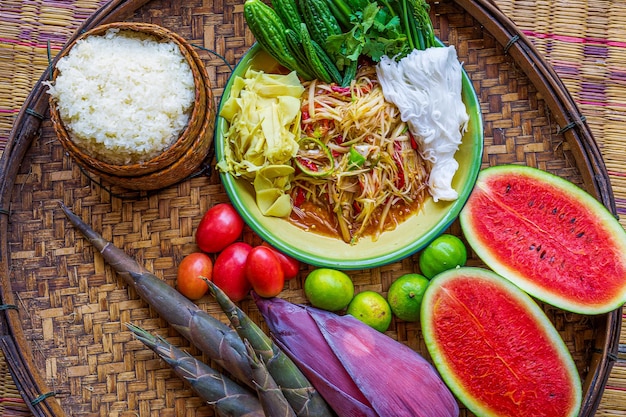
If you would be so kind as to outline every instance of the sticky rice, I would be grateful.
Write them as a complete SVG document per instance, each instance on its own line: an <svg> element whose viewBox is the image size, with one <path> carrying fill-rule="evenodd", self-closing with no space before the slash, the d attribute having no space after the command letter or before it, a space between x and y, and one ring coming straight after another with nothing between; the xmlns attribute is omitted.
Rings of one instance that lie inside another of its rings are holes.
<svg viewBox="0 0 626 417"><path fill-rule="evenodd" d="M64 58L59 60L56 66L58 73L54 83L47 83L63 123L71 138L86 154L114 165L126 165L144 162L156 156L173 144L188 124L195 97L194 78L189 64L175 42L160 42L149 36L140 36L137 32L109 29L104 35L88 37L78 41Z"/></svg>

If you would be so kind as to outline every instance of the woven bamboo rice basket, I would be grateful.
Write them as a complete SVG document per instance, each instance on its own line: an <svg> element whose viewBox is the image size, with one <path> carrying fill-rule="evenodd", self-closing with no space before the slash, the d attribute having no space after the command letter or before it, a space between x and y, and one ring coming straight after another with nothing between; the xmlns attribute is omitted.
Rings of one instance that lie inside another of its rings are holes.
<svg viewBox="0 0 626 417"><path fill-rule="evenodd" d="M193 106L187 126L175 141L168 148L158 155L146 161L122 165L112 164L89 153L69 133L60 115L54 98L50 97L50 116L58 138L69 154L84 169L111 184L134 190L152 190L166 187L176 183L197 172L206 157L212 142L214 115L214 105L211 87L206 70L196 51L178 34L159 25L140 22L115 22L97 26L82 34L65 47L59 55L58 60L68 55L77 42L91 36L101 36L111 29L134 32L139 36L146 36L161 42L171 42L175 43L189 64L194 77L195 97ZM59 74L56 66L51 76L53 83ZM104 112L114 109L100 109Z"/></svg>
<svg viewBox="0 0 626 417"><path fill-rule="evenodd" d="M84 173L80 160L67 153L56 137L45 89L40 81L30 94L17 119L3 155L0 167L0 345L20 392L33 414L38 417L91 416L214 417L212 406L204 403L157 357L132 336L124 324L130 322L164 338L198 358L208 360L132 291L68 221L58 206L61 201L107 239L132 256L161 279L175 286L176 267L184 256L197 250L193 234L204 212L212 205L229 200L216 174L196 176L147 194L117 195ZM557 174L586 189L615 214L615 203L601 154L583 116L557 75L513 23L489 0L444 0L431 3L431 13L437 36L446 44L454 44L479 98L485 132L482 167L509 163L533 166ZM233 67L255 41L244 23L242 1L209 2L154 0L112 0L81 27L75 36L104 24L122 21L157 24L173 31L193 45L207 72L213 96L220 97ZM599 316L581 316L542 305L571 352L584 385L584 400L580 417L593 417L617 354L621 314L619 310ZM392 264L369 270L349 271L357 291L374 290L384 295L397 277L418 270L416 254ZM387 334L428 357L418 324L394 320ZM280 296L296 303L307 303L301 284L312 267L303 264L298 278L289 281ZM249 298L240 302L240 307L267 330L254 303ZM209 295L197 303L209 313L227 321ZM245 228L243 241L260 244L258 236ZM485 266L470 251L468 266ZM447 231L462 237L457 221ZM461 417L473 416L462 407Z"/></svg>

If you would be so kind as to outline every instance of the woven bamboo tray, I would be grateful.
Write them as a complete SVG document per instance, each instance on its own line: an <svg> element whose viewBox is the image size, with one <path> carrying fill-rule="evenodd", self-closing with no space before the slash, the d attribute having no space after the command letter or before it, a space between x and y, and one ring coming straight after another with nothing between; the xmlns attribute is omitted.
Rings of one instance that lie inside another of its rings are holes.
<svg viewBox="0 0 626 417"><path fill-rule="evenodd" d="M213 204L228 200L217 175L202 174L165 189L148 193L125 193L92 180L65 153L55 135L48 113L47 95L40 81L30 94L17 119L0 163L0 346L18 388L35 416L214 416L211 407L203 403L168 367L125 330L125 322L135 323L200 357L198 352L117 277L79 233L68 224L58 205L61 200L104 236L170 284L175 284L176 266L185 255L196 250L192 236L202 214ZM484 119L485 143L483 166L511 163L525 164L553 172L587 189L615 213L614 200L602 158L588 126L559 78L515 26L488 0L450 0L432 3L432 15L439 39L455 45L478 94ZM84 24L76 34L104 23L125 20L155 23L177 32L196 47L207 68L217 101L234 65L254 41L244 23L242 2L112 0ZM621 311L595 317L582 316L544 307L571 351L584 384L585 394L581 416L593 416L617 353ZM349 272L358 290L373 289L384 294L392 281L404 273L416 270L417 259L414 255L397 263L371 270ZM427 355L418 325L394 321L388 335ZM300 279L290 281L281 296L295 302L305 302ZM240 306L262 325L260 315L251 301L245 299ZM208 312L219 315L217 307L208 296L199 302ZM246 230L244 240L256 244L258 238ZM469 265L483 266L475 256L470 256ZM460 235L458 224L454 222L449 232ZM304 266L300 274L304 277L310 268ZM460 415L472 416L466 409Z"/></svg>

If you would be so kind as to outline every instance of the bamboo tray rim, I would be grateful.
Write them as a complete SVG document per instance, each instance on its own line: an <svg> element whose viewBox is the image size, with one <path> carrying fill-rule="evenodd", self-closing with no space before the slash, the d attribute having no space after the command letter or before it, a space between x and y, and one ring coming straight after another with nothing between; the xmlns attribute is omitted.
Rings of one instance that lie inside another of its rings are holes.
<svg viewBox="0 0 626 417"><path fill-rule="evenodd" d="M42 82L50 78L49 68L42 76L28 96L17 117L0 161L0 254L0 297L0 348L7 360L11 374L22 396L35 416L63 416L64 412L43 379L29 354L30 350L22 329L9 278L9 249L6 236L10 219L11 195L19 167L30 145L36 137L48 108L48 98ZM498 8L492 0L453 0L478 22L503 46L505 51L531 80L541 95L571 146L588 191L597 198L616 216L617 212L608 174L599 148L585 120L567 89L551 66L542 58L532 44ZM581 416L592 416L598 408L602 394L612 367L617 358L622 315L619 309L605 315L605 331L603 340L598 341L592 360L592 368L585 383L586 393L582 406ZM127 19L135 11L146 4L150 0L112 0L84 22L68 41L67 46L84 32L99 25Z"/></svg>

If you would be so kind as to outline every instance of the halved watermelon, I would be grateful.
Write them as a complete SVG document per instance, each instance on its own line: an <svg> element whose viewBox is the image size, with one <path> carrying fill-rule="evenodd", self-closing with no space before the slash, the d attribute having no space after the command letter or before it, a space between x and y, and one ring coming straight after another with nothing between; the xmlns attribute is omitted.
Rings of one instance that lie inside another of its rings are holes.
<svg viewBox="0 0 626 417"><path fill-rule="evenodd" d="M480 172L474 189L460 215L460 222L465 238L476 254L492 269L538 299L568 311L584 314L601 314L620 307L626 300L626 233L618 221L601 203L571 182L541 170L524 166L505 165L488 168Z"/></svg>
<svg viewBox="0 0 626 417"><path fill-rule="evenodd" d="M460 401L475 414L486 417L530 416L537 417L573 417L578 414L582 399L581 380L567 347L543 311L530 296L508 281L486 268L462 267L444 272L434 277L424 295L421 310L421 323L424 340L434 363L447 385Z"/></svg>

